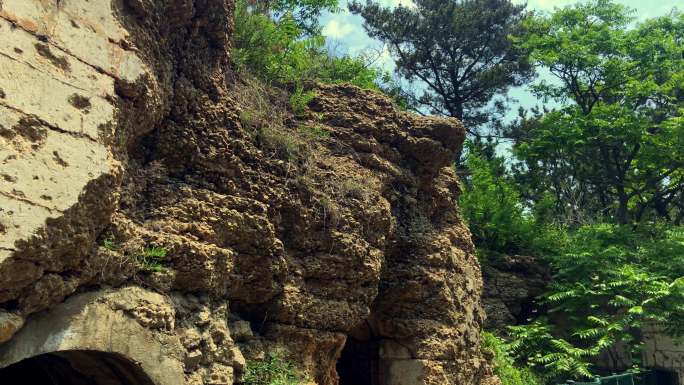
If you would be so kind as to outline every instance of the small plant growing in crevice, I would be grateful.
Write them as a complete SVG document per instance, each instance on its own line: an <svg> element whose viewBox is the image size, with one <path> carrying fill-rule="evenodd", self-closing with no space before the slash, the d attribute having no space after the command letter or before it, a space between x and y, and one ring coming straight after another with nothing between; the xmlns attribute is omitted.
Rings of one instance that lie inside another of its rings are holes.
<svg viewBox="0 0 684 385"><path fill-rule="evenodd" d="M300 157L302 149L302 145L292 133L284 130L277 130L267 127L260 128L260 136L263 147L275 153L278 157L283 158L291 162L295 162Z"/></svg>
<svg viewBox="0 0 684 385"><path fill-rule="evenodd" d="M340 208L332 198L327 195L324 195L319 198L319 203L322 211L323 217L323 222L330 225L332 227L337 227L340 221L341 217Z"/></svg>
<svg viewBox="0 0 684 385"><path fill-rule="evenodd" d="M315 126L300 126L299 131L311 139L319 139L331 137L331 133L323 126L317 125Z"/></svg>
<svg viewBox="0 0 684 385"><path fill-rule="evenodd" d="M103 239L102 242L101 246L106 249L111 251L115 251L118 250L118 246L116 244L114 239L110 237Z"/></svg>
<svg viewBox="0 0 684 385"><path fill-rule="evenodd" d="M353 198L363 200L367 198L369 194L367 187L361 183L355 180L351 179L347 179L339 185L339 193L344 197Z"/></svg>
<svg viewBox="0 0 684 385"><path fill-rule="evenodd" d="M139 266L141 270L148 272L160 272L164 270L163 264L166 260L167 251L165 248L153 246L144 248L140 252L133 255L132 260Z"/></svg>
<svg viewBox="0 0 684 385"><path fill-rule="evenodd" d="M316 93L312 90L308 91L304 91L302 87L297 87L294 93L290 96L289 100L290 106L294 115L298 117L302 117L306 112L308 104L316 97Z"/></svg>
<svg viewBox="0 0 684 385"><path fill-rule="evenodd" d="M305 377L301 372L294 364L283 359L279 352L272 352L262 361L248 361L244 381L245 385L299 385L305 383Z"/></svg>
<svg viewBox="0 0 684 385"><path fill-rule="evenodd" d="M251 138L256 137L257 129L261 124L261 117L256 113L252 111L241 111L239 116L240 120L242 126Z"/></svg>

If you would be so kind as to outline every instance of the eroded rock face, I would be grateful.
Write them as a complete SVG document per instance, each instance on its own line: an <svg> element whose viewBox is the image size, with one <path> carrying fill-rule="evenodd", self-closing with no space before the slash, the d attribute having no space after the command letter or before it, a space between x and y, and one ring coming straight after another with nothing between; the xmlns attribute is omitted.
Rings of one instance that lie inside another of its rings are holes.
<svg viewBox="0 0 684 385"><path fill-rule="evenodd" d="M314 86L317 95L304 116L268 137L245 125L228 59L233 2L218 0L71 0L65 1L7 0L0 2L0 65L10 70L0 75L0 307L0 354L1 365L53 350L86 349L133 355L103 338L83 332L82 324L122 325L133 334L156 341L172 382L150 375L156 383L229 384L242 382L246 362L278 348L317 384L354 383L337 363L347 342L372 348L366 363L374 368L373 384L483 384L496 382L479 349L483 312L480 305L481 276L468 231L457 214L458 182L449 164L461 147L465 129L455 120L419 117L398 111L386 97L350 86ZM296 156L287 158L263 143L267 140L286 145ZM301 141L301 127L327 133L313 141ZM61 313L65 327L52 329L44 320ZM39 335L57 345L25 342ZM57 338L68 329L72 339Z"/></svg>
<svg viewBox="0 0 684 385"><path fill-rule="evenodd" d="M534 316L541 310L536 299L546 291L551 279L550 268L537 258L529 256L513 255L514 256L504 255L491 259L483 268L484 288L482 298L483 306L487 315L485 327L489 329L499 330L505 332L507 326L523 323Z"/></svg>
<svg viewBox="0 0 684 385"><path fill-rule="evenodd" d="M87 246L93 243L96 229L104 227L115 207L115 200L109 196L121 178L120 163L112 156L111 139L117 130L115 82L119 79L134 82L145 71L144 64L137 56L122 49L117 43L128 35L112 15L110 1L74 2L59 3L13 0L0 4L0 68L0 181L0 303L18 299L23 303L19 306L29 312L42 309L51 303L62 299L77 287L77 278L61 277L57 273L66 270L77 270L79 263L88 251ZM33 284L52 289L39 298L29 292Z"/></svg>

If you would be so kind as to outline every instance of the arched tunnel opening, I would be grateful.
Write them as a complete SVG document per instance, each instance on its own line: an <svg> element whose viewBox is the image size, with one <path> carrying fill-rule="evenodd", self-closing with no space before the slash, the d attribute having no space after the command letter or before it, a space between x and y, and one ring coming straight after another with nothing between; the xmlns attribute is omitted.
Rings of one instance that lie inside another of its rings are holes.
<svg viewBox="0 0 684 385"><path fill-rule="evenodd" d="M138 385L155 385L139 366L121 355L103 352L74 350L75 351L62 351L43 354L25 359L4 368L0 369L0 382L4 385Z"/></svg>
<svg viewBox="0 0 684 385"><path fill-rule="evenodd" d="M371 339L365 340L360 340L350 336L347 339L336 366L336 370L339 377L339 385L380 385L381 371L379 352L379 341Z"/></svg>

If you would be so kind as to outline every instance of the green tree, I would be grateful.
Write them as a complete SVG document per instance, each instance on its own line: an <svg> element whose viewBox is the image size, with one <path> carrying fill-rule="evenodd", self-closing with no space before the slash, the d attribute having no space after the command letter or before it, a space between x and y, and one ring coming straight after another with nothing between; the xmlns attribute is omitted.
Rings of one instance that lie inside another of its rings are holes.
<svg viewBox="0 0 684 385"><path fill-rule="evenodd" d="M531 51L534 63L545 68L556 78L552 83L543 81L532 87L540 97L556 99L564 105L560 109L519 121L506 135L515 138L514 154L524 163L517 170L529 188L527 198L537 200L544 192L550 192L556 197L558 214L575 218L582 217L578 212L584 210L621 224L658 216L679 223L684 217L681 201L684 182L684 16L675 13L639 24L632 29L631 10L607 0L594 0L590 2L559 9L549 16L538 16L525 21L526 37L518 39L520 48Z"/></svg>
<svg viewBox="0 0 684 385"><path fill-rule="evenodd" d="M509 174L503 157L496 155L494 143L475 140L466 144L467 156L464 164L465 168L463 179L465 188L459 202L460 209L470 228L474 242L483 257L492 254L505 254L528 253L542 255L552 250L562 241L560 232L551 224L537 219L537 212L526 210L515 183Z"/></svg>
<svg viewBox="0 0 684 385"><path fill-rule="evenodd" d="M310 35L316 35L320 30L320 26L318 20L323 11L335 12L338 8L338 0L247 0L246 4L257 13L262 14L277 21L285 16L290 17L300 29Z"/></svg>
<svg viewBox="0 0 684 385"><path fill-rule="evenodd" d="M415 7L386 8L371 0L364 4L354 1L349 4L351 12L362 15L365 20L364 26L369 35L385 43L395 57L398 73L410 82L418 81L425 85L424 89L414 92L407 90L414 107L420 110L428 109L431 113L460 118L473 133L476 127L489 121L494 115L503 111L505 107L502 100L494 101L496 96L505 94L509 87L526 83L533 71L524 48L513 46L509 36L521 35L521 22L525 17L525 5L515 5L508 0L415 0Z"/></svg>
<svg viewBox="0 0 684 385"><path fill-rule="evenodd" d="M531 221L524 215L523 206L512 182L505 174L504 158L493 156L488 159L485 150L476 144L471 143L467 146L468 154L465 164L468 173L465 179L465 191L460 200L459 204L462 213L466 219L471 230L474 242L481 251L491 251L503 253L517 253L530 248L530 241L533 229Z"/></svg>
<svg viewBox="0 0 684 385"><path fill-rule="evenodd" d="M495 374L501 379L502 385L541 385L540 380L533 374L529 368L517 366L511 355L510 346L503 340L495 335L484 331L483 336L482 347L483 351L488 352L494 356L492 361Z"/></svg>

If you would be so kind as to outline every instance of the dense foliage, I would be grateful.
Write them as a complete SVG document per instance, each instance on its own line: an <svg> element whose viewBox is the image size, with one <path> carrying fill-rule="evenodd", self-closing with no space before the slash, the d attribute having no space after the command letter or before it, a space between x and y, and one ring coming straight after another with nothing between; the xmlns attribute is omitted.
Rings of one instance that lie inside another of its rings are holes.
<svg viewBox="0 0 684 385"><path fill-rule="evenodd" d="M661 226L646 226L636 229L617 225L599 224L584 226L572 234L569 240L557 254L549 256L548 260L556 272L549 290L542 299L549 309L546 315L529 325L520 325L512 328L512 348L519 357L524 359L550 379L577 377L589 377L593 370L592 360L602 354L619 367L618 354L622 351L630 352L635 366L641 365L639 330L647 323L654 324L663 323L664 331L678 336L682 331L682 313L684 309L684 229L677 228L666 230Z"/></svg>
<svg viewBox="0 0 684 385"><path fill-rule="evenodd" d="M467 173L463 179L466 192L460 200L460 207L463 214L468 221L474 241L483 256L491 254L518 254L525 253L538 254L552 249L559 235L554 226L539 219L544 217L543 202L536 207L536 211L532 212L526 209L514 180L507 170L504 157L496 155L488 145L480 142L470 142L466 144L467 155L464 166Z"/></svg>
<svg viewBox="0 0 684 385"><path fill-rule="evenodd" d="M325 38L320 35L308 35L306 30L300 27L302 21L297 19L294 14L288 13L275 20L267 15L257 12L244 1L238 1L235 19L236 24L233 40L233 56L236 66L249 69L251 73L271 83L280 84L300 83L307 80L333 83L340 82L348 82L364 88L378 88L376 81L383 76L381 71L372 67L361 58L353 58L349 56L335 57L329 54L325 46Z"/></svg>
<svg viewBox="0 0 684 385"><path fill-rule="evenodd" d="M510 343L506 348L519 364L533 368L542 380L552 384L570 378L591 377L599 368L595 364L598 357L616 367L622 365L617 358L623 351L631 354L634 367L640 367L640 330L645 324L662 325L662 332L677 336L684 333L684 228L667 223L644 222L636 225L623 225L605 222L589 223L576 227L552 225L548 222L549 211L543 201L527 210L514 181L501 157L477 144L470 143L466 165L465 192L461 200L461 208L472 230L474 240L485 263L496 254L528 253L537 256L553 270L553 278L546 292L538 300L546 312L529 324L513 326L510 331Z"/></svg>
<svg viewBox="0 0 684 385"><path fill-rule="evenodd" d="M304 82L313 81L328 83L350 83L363 88L390 91L394 88L391 77L385 72L373 66L370 59L362 56L353 57L348 55L338 56L332 55L326 47L326 39L318 33L315 16L323 10L336 6L337 0L282 0L269 2L239 0L237 4L235 14L235 31L233 35L233 60L238 68L247 70L269 84L280 86L294 86L299 90ZM271 12L262 10L267 6L275 7L276 18Z"/></svg>
<svg viewBox="0 0 684 385"><path fill-rule="evenodd" d="M464 192L460 204L481 255L524 253L534 255L551 268L553 278L546 293L537 300L544 312L527 324L512 326L506 347L518 364L532 368L546 384L590 377L605 368L638 369L641 365L641 329L655 325L674 337L684 333L684 231L681 226L684 213L684 15L677 13L636 23L630 10L609 0L594 0L554 10L551 15L539 14L522 20L524 35L513 38L521 49L530 53L532 62L551 76L531 86L541 100L554 100L557 108L522 111L519 119L499 133L512 140L511 153L505 158L496 154L496 144L474 139L468 147L464 170ZM626 352L633 362L625 366L618 356Z"/></svg>
<svg viewBox="0 0 684 385"><path fill-rule="evenodd" d="M337 11L338 0L246 0L245 5L249 5L253 11L268 17L276 21L280 21L284 17L290 18L295 22L297 26L307 34L318 34L320 27L318 23L318 18L323 11Z"/></svg>
<svg viewBox="0 0 684 385"><path fill-rule="evenodd" d="M491 333L485 332L483 335L482 349L487 352L493 355L493 360L494 372L502 381L502 385L541 385L540 380L527 368L521 368L516 366L511 354L509 346L503 340Z"/></svg>
<svg viewBox="0 0 684 385"><path fill-rule="evenodd" d="M511 127L508 135L515 139L514 152L521 163L517 170L526 198L538 200L542 193L552 193L557 216L567 222L580 222L588 220L606 220L623 224L656 219L680 224L684 216L683 204L684 178L684 60L684 15L675 13L632 26L631 10L607 0L595 0L590 2L559 9L551 15L526 19L525 23L528 34L518 40L520 45L531 52L534 62L549 71L556 80L540 82L533 87L538 96L562 102L560 109L526 119Z"/></svg>
<svg viewBox="0 0 684 385"><path fill-rule="evenodd" d="M524 5L515 5L508 0L414 0L415 7L386 8L371 0L363 4L356 1L350 3L350 11L363 16L365 28L369 35L385 43L395 58L399 74L410 81L419 81L423 86L407 91L414 106L438 114L456 117L464 121L472 131L504 110L503 101L494 102L495 97L504 95L511 86L520 85L528 79L533 70L524 47L514 45L509 37L521 35L521 21L525 18Z"/></svg>

